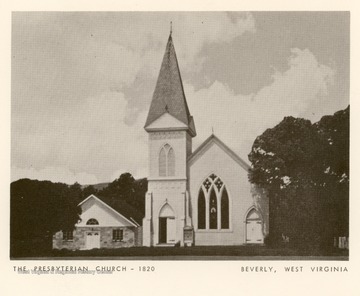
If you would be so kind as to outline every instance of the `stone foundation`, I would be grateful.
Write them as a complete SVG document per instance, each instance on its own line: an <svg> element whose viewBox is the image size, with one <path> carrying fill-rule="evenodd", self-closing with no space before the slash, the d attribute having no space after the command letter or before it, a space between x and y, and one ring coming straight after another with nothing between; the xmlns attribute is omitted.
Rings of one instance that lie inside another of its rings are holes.
<svg viewBox="0 0 360 296"><path fill-rule="evenodd" d="M70 241L63 240L63 235L62 231L57 232L53 237L53 249L57 249L82 250L86 249L85 233L88 231L100 231L100 248L118 248L138 246L142 246L142 231L141 227L125 227L121 228L105 227L77 227L73 232L73 240L68 240ZM123 241L113 241L112 237L112 233L113 229L123 229Z"/></svg>

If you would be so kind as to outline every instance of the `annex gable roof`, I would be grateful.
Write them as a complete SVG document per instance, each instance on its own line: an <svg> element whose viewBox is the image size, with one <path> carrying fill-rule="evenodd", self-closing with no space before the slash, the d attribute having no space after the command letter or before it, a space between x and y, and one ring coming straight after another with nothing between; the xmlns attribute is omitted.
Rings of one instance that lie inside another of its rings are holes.
<svg viewBox="0 0 360 296"><path fill-rule="evenodd" d="M113 214L126 221L133 226L137 227L141 225L136 221L138 220L142 221L139 218L139 213L136 213L134 210L130 209L129 205L125 204L125 202L121 203L121 205L118 204L118 206L116 210L104 201L93 194L89 196L81 202L80 201L79 205L82 209L86 209L88 203L92 202L90 201L95 201L108 210Z"/></svg>
<svg viewBox="0 0 360 296"><path fill-rule="evenodd" d="M207 138L190 156L187 161L189 165L193 164L196 160L208 150L212 145L216 145L219 147L226 153L237 163L245 170L247 171L250 169L250 165L241 158L234 152L216 136L213 134Z"/></svg>

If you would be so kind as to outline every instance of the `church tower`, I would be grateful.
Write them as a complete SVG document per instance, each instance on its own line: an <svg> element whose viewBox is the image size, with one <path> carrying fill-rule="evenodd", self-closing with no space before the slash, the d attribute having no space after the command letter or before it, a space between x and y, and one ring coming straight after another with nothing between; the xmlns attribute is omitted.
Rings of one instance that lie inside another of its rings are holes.
<svg viewBox="0 0 360 296"><path fill-rule="evenodd" d="M170 33L162 63L144 130L148 133L149 160L148 191L145 198L146 208L143 223L143 246L171 245L180 243L180 245L191 244L193 239L192 224L190 210L189 185L188 186L189 174L187 166L187 160L192 152L192 138L196 136L196 132L193 118L190 114L186 100L179 68L172 37Z"/></svg>

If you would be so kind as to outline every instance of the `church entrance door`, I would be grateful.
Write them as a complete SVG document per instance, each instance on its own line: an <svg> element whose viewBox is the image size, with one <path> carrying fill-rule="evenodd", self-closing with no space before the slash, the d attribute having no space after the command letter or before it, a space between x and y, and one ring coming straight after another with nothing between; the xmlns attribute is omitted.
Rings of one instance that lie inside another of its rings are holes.
<svg viewBox="0 0 360 296"><path fill-rule="evenodd" d="M159 215L159 238L158 243L161 244L174 244L176 239L176 221L173 209L171 207L167 202L161 209Z"/></svg>
<svg viewBox="0 0 360 296"><path fill-rule="evenodd" d="M251 244L256 244L263 243L262 224L262 223L261 219L255 209L253 209L248 213L246 221L246 243Z"/></svg>
<svg viewBox="0 0 360 296"><path fill-rule="evenodd" d="M162 244L170 244L175 243L175 234L176 230L175 225L175 218L173 217L160 217L159 220L159 243Z"/></svg>
<svg viewBox="0 0 360 296"><path fill-rule="evenodd" d="M165 217L160 217L159 220L159 243L167 243L167 218Z"/></svg>
<svg viewBox="0 0 360 296"><path fill-rule="evenodd" d="M89 231L91 232L86 232L86 249L100 248L100 232L98 231Z"/></svg>

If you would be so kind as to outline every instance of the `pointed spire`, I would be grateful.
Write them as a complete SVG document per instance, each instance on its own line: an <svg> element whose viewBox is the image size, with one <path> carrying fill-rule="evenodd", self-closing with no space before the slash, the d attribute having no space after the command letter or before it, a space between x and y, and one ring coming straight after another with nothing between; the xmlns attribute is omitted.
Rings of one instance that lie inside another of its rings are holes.
<svg viewBox="0 0 360 296"><path fill-rule="evenodd" d="M162 115L167 112L188 126L191 133L195 136L196 134L194 123L187 104L185 96L181 77L175 50L172 39L172 23L170 23L170 32L160 71L153 96L148 115L145 126L145 128L148 126Z"/></svg>

